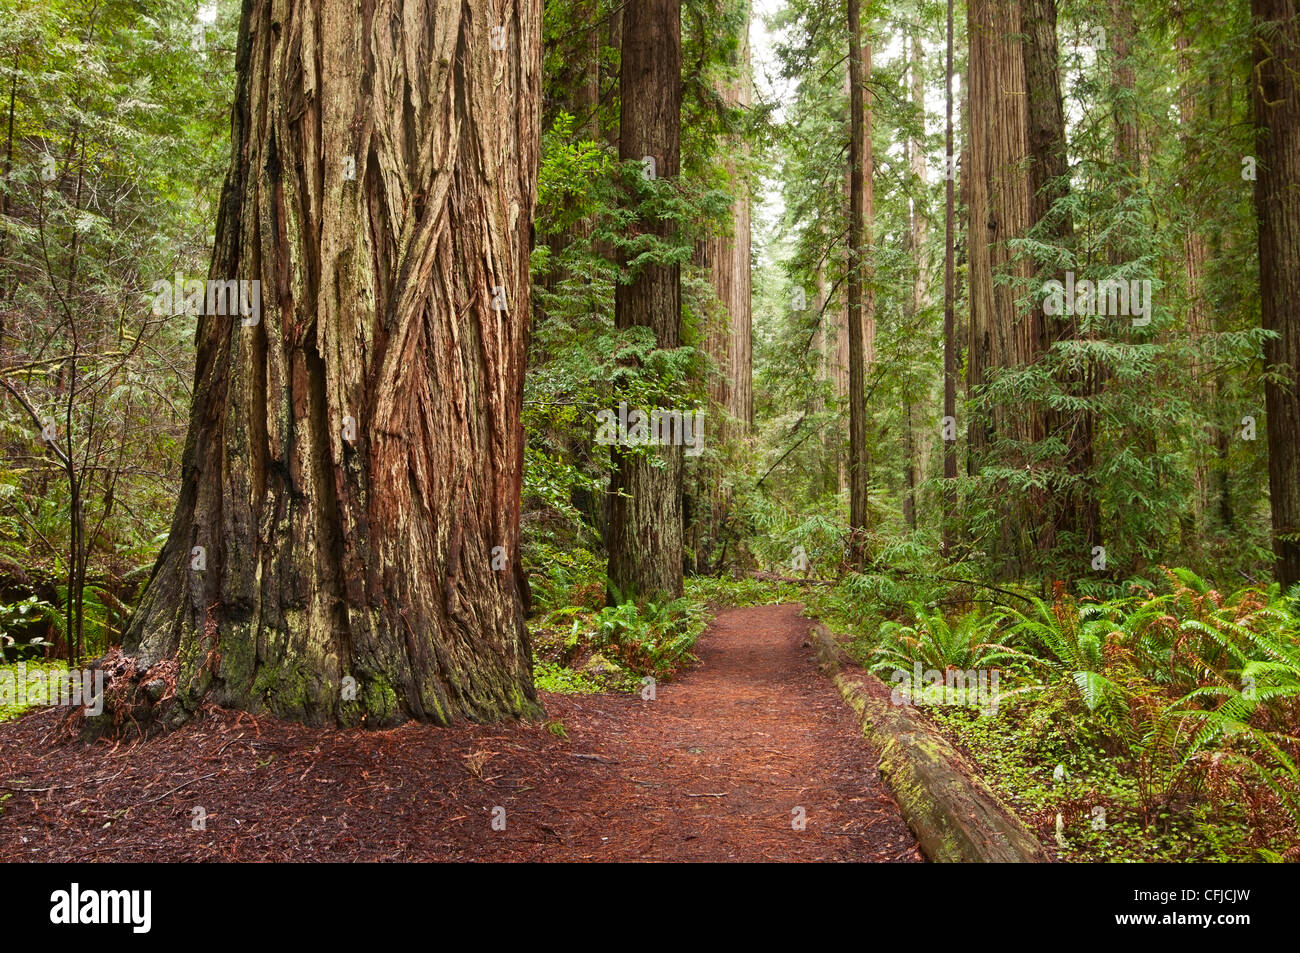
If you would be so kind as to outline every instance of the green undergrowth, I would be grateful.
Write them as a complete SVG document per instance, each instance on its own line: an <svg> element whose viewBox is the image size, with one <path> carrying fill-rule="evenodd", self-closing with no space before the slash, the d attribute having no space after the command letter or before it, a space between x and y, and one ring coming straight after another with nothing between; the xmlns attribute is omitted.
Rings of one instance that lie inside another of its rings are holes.
<svg viewBox="0 0 1300 953"><path fill-rule="evenodd" d="M1155 580L1135 580L1099 597L1073 597L1060 588L1051 600L1008 586L990 594L962 584L853 574L809 599L809 612L825 621L856 661L892 686L898 704L919 666L923 679L956 680L968 673L985 676L979 695L922 696L920 710L973 760L986 780L1064 859L1074 861L1265 861L1300 860L1300 592L1254 586L1227 593L1185 569L1164 569Z"/></svg>
<svg viewBox="0 0 1300 953"><path fill-rule="evenodd" d="M538 690L556 694L584 694L605 691L608 686L604 680L541 658L536 658L534 665L534 683Z"/></svg>
<svg viewBox="0 0 1300 953"><path fill-rule="evenodd" d="M6 697L10 680L16 685L18 677L18 663L12 662L0 665L0 722L14 719L36 706L27 702L19 704L18 699ZM25 671L29 674L38 670L48 674L66 672L67 664L62 661L25 661Z"/></svg>
<svg viewBox="0 0 1300 953"><path fill-rule="evenodd" d="M691 593L674 600L627 601L614 605L603 605L596 593L603 593L603 580L598 590L592 560L576 559L559 569L547 569L550 588L541 588L545 596L528 624L534 652L534 676L537 687L543 691L569 694L608 691L639 692L648 679L667 680L696 660L691 650L707 624L709 610L704 601Z"/></svg>
<svg viewBox="0 0 1300 953"><path fill-rule="evenodd" d="M692 600L717 608L733 608L804 602L806 598L806 587L790 582L748 576L739 578L698 576L686 579L686 593Z"/></svg>
<svg viewBox="0 0 1300 953"><path fill-rule="evenodd" d="M1045 846L1055 850L1063 860L1075 862L1220 862L1276 859L1278 851L1253 842L1248 813L1231 798L1179 798L1148 812L1150 790L1133 764L1111 756L1103 739L1076 732L1070 707L1058 698L1040 697L1033 700L1009 700L995 716L982 716L969 708L932 706L924 709L940 730L972 758L996 794L1036 831Z"/></svg>

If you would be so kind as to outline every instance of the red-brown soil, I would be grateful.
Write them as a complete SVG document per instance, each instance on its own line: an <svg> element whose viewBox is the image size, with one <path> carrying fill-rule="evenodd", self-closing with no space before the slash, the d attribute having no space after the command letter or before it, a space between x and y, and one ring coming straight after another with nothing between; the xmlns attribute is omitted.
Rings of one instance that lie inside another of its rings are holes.
<svg viewBox="0 0 1300 953"><path fill-rule="evenodd" d="M876 759L834 686L817 672L805 641L809 624L789 605L722 611L696 648L700 664L673 682L658 685L654 701L630 695L543 696L550 722L440 728L413 723L385 731L322 730L225 711L136 746L47 742L65 713L49 708L0 727L0 799L0 860L162 861L195 860L273 861L468 860L501 861L920 861L920 852L876 770ZM505 830L492 829L493 808L505 808ZM195 808L206 811L206 830L194 830ZM806 828L794 828L801 807Z"/></svg>

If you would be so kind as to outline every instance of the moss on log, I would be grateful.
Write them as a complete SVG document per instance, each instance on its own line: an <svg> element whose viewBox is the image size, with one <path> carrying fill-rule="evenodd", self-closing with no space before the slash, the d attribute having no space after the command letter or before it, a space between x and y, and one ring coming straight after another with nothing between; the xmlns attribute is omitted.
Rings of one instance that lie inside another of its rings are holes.
<svg viewBox="0 0 1300 953"><path fill-rule="evenodd" d="M909 707L892 705L884 695L875 695L841 671L839 647L827 629L818 623L812 630L811 638L821 667L833 678L842 695L860 716L864 736L880 753L880 771L927 858L935 862L1049 862L1049 857L1031 831L977 776L967 761L947 740Z"/></svg>

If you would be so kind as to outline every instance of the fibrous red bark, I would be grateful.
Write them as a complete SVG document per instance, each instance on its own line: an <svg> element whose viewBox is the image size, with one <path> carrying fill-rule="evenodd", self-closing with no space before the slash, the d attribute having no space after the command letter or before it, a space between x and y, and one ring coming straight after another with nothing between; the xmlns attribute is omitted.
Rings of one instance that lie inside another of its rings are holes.
<svg viewBox="0 0 1300 953"><path fill-rule="evenodd" d="M1276 334L1264 344L1266 363L1282 377L1269 377L1265 384L1270 486L1277 578L1285 587L1300 582L1300 467L1300 320L1295 307L1300 298L1300 21L1295 0L1252 0L1251 6L1256 28L1252 93L1258 137L1258 165L1255 193L1258 215L1262 327Z"/></svg>
<svg viewBox="0 0 1300 953"><path fill-rule="evenodd" d="M411 717L441 722L523 715L537 711L525 627L518 533L522 462L521 399L529 301L528 258L537 164L541 1L507 0L490 7L447 0L247 1L239 34L231 164L221 199L211 278L261 281L263 307L256 323L207 314L198 322L195 396L175 522L123 646L142 669L174 657L179 715L207 700L315 723L389 724Z"/></svg>

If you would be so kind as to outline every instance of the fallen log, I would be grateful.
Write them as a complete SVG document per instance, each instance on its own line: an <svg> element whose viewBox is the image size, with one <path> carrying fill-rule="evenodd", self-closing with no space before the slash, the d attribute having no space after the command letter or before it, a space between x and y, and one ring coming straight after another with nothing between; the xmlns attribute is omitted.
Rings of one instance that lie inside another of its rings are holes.
<svg viewBox="0 0 1300 953"><path fill-rule="evenodd" d="M887 693L875 693L842 672L839 647L829 630L819 623L812 628L811 639L822 669L833 678L843 697L858 713L864 735L880 754L880 771L927 858L934 862L1050 862L1050 858L1029 828L987 787L964 757L910 706L890 704Z"/></svg>

